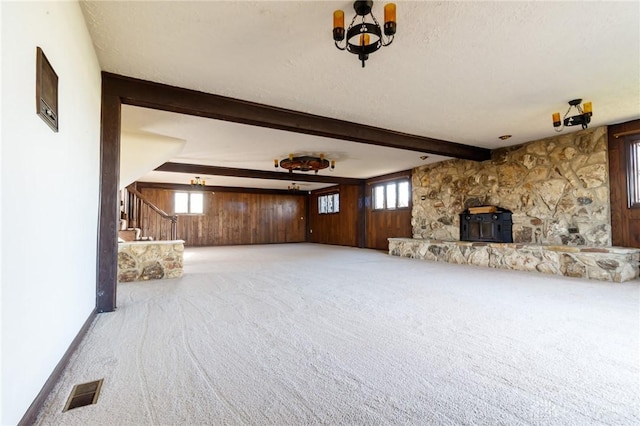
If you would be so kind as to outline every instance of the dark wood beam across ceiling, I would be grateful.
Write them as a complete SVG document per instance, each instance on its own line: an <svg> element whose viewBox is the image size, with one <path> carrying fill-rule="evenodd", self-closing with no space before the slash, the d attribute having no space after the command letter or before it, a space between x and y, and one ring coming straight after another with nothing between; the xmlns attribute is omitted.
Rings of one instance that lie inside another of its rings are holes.
<svg viewBox="0 0 640 426"><path fill-rule="evenodd" d="M230 98L109 73L103 72L103 83L107 93L117 94L121 97L122 103L132 105L258 126L356 142L477 161L490 160L490 150L464 144L394 131L257 103Z"/></svg>
<svg viewBox="0 0 640 426"><path fill-rule="evenodd" d="M353 185L358 185L364 182L364 179L350 178L331 176L324 174L288 173L225 167L191 164L167 162L155 169L156 171L185 173L196 175L226 176L250 178L304 182L309 182Z"/></svg>
<svg viewBox="0 0 640 426"><path fill-rule="evenodd" d="M210 192L220 192L260 194L282 195L307 196L309 191L305 190L270 189L257 188L241 187L212 186L207 185L197 189L197 191ZM159 183L155 182L137 182L136 185L138 189L165 189L177 191L193 191L194 187L189 184Z"/></svg>

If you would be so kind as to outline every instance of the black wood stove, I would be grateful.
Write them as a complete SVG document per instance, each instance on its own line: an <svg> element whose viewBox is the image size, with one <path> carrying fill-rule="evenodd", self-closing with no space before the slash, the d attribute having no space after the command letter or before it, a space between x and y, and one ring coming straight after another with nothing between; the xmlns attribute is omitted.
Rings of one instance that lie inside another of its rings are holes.
<svg viewBox="0 0 640 426"><path fill-rule="evenodd" d="M483 242L513 243L512 230L512 212L503 208L491 206L483 206L485 207L469 208L460 214L460 241Z"/></svg>

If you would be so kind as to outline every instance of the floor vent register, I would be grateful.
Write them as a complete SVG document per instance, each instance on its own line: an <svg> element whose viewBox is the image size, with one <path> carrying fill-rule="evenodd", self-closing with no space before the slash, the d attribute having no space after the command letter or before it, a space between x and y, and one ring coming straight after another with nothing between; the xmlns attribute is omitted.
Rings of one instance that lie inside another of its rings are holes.
<svg viewBox="0 0 640 426"><path fill-rule="evenodd" d="M97 402L102 385L103 379L76 385L73 388L65 406L63 412L76 408L85 406L98 403Z"/></svg>

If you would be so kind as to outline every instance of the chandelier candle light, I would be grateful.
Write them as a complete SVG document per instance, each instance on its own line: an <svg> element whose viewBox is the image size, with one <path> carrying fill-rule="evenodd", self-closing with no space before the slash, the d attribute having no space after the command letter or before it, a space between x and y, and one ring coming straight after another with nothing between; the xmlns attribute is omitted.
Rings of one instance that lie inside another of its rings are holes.
<svg viewBox="0 0 640 426"><path fill-rule="evenodd" d="M336 47L340 50L346 50L351 53L357 54L363 68L369 55L384 46L390 45L393 41L396 30L396 5L393 3L386 4L384 8L384 15L385 19L384 28L384 38L379 24L372 12L373 2L372 0L366 1L355 1L353 6L356 13L346 31L346 42L345 38L344 13L342 10L336 10L333 15L333 36ZM360 23L355 22L358 17L362 17ZM367 16L370 16L370 22L367 22Z"/></svg>
<svg viewBox="0 0 640 426"><path fill-rule="evenodd" d="M199 178L201 177L197 176L196 175L195 179L191 179L190 182L191 186L198 187L200 187L205 186L206 182L205 180Z"/></svg>
<svg viewBox="0 0 640 426"><path fill-rule="evenodd" d="M587 102L581 107L580 105L583 99L575 99L568 102L569 107L561 122L560 113L556 112L552 114L552 119L555 132L561 132L566 127L581 125L583 130L587 128L592 116L592 102ZM573 106L578 110L579 114L573 116L567 117Z"/></svg>

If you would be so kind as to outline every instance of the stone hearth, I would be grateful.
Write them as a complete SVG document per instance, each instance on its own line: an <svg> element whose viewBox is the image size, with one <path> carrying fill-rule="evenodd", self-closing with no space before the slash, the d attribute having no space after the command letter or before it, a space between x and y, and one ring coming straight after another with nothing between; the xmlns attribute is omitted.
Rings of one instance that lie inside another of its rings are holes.
<svg viewBox="0 0 640 426"><path fill-rule="evenodd" d="M503 243L494 243L449 241L403 238L389 238L389 255L400 256L435 261L491 267L495 268L539 272L574 277L616 282L621 282L637 279L639 275L640 249L615 247L598 247Z"/></svg>

